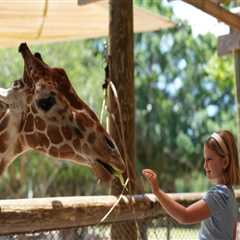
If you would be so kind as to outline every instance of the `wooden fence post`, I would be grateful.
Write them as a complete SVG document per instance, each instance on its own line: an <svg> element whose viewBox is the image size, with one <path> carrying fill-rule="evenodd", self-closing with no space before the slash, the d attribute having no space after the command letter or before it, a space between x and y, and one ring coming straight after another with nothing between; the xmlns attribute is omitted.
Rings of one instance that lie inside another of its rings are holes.
<svg viewBox="0 0 240 240"><path fill-rule="evenodd" d="M219 56L223 56L229 54L233 54L234 59L235 63L235 95L237 111L237 115L236 119L237 123L237 128L238 154L240 157L240 31L236 31L232 29L228 35L220 36L218 39L218 54Z"/></svg>
<svg viewBox="0 0 240 240"><path fill-rule="evenodd" d="M110 78L116 88L119 97L119 101L121 110L121 114L119 114L115 99L111 91L109 93L109 100L108 104L110 112L114 114L114 119L110 118L109 125L110 134L114 139L117 144L124 159L125 159L126 167L125 179L129 177L129 183L128 187L133 195L135 191L135 106L134 93L133 46L133 0L124 0L118 1L114 0L110 0L110 23L109 27L110 31L110 55L109 68ZM112 235L112 239L137 239L136 223L133 220L132 222L119 224L114 224L111 231ZM112 185L112 194L118 195L122 192L122 187L119 181L114 181ZM123 130L123 136L119 136L121 126Z"/></svg>

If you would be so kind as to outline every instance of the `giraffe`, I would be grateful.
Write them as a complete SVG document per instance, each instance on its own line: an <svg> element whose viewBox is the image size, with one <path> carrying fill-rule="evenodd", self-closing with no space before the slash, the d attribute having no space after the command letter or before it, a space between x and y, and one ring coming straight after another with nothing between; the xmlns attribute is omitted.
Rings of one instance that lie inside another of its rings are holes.
<svg viewBox="0 0 240 240"><path fill-rule="evenodd" d="M67 160L90 167L98 179L104 182L110 182L115 176L120 178L125 168L124 162L116 145L113 140L100 123L95 113L78 96L72 86L64 70L60 68L51 68L43 61L39 53L32 54L26 43L22 43L19 47L19 51L23 57L24 63L24 73L22 78L14 81L11 87L7 89L0 88L0 175L5 170L16 157L31 149L38 151L54 158Z"/></svg>

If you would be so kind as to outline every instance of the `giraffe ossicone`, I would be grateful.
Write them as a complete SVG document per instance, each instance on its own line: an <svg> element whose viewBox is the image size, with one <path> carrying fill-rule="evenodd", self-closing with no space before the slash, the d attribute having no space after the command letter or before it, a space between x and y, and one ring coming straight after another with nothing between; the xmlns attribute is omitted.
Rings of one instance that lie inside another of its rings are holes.
<svg viewBox="0 0 240 240"><path fill-rule="evenodd" d="M78 96L72 86L64 70L60 68L52 68L43 62L40 54L32 54L26 43L20 45L19 50L24 60L24 73L22 78L15 81L10 88L6 89L0 88L0 174L4 171L11 162L18 156L31 149L39 151L42 153L55 158L68 160L83 165L90 167L93 171L97 178L105 182L112 180L114 176L120 176L126 168L120 153L116 145L113 140L100 123L95 113Z"/></svg>

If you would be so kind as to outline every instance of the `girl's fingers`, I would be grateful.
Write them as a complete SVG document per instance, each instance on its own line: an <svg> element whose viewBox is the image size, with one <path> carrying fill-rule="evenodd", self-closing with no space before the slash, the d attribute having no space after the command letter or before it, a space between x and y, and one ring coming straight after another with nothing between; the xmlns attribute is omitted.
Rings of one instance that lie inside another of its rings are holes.
<svg viewBox="0 0 240 240"><path fill-rule="evenodd" d="M143 169L142 172L142 174L146 177L150 184L153 192L157 192L159 189L157 179L157 175L153 170L149 169Z"/></svg>
<svg viewBox="0 0 240 240"><path fill-rule="evenodd" d="M150 169L143 169L142 173L144 174L147 173L155 173Z"/></svg>
<svg viewBox="0 0 240 240"><path fill-rule="evenodd" d="M151 174L147 173L144 174L144 176L148 179L146 180L151 180L153 176Z"/></svg>
<svg viewBox="0 0 240 240"><path fill-rule="evenodd" d="M156 178L156 173L150 169L144 169L142 172L145 177L152 178Z"/></svg>
<svg viewBox="0 0 240 240"><path fill-rule="evenodd" d="M142 174L144 175L144 176L148 178L152 178L153 176L153 174L151 173L146 172Z"/></svg>
<svg viewBox="0 0 240 240"><path fill-rule="evenodd" d="M153 185L157 184L157 175L151 170L143 170L143 174L149 182L152 186Z"/></svg>

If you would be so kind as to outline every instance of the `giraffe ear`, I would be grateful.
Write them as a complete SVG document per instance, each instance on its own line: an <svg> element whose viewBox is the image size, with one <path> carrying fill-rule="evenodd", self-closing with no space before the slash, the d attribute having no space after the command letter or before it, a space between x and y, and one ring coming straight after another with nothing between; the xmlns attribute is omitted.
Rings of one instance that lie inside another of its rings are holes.
<svg viewBox="0 0 240 240"><path fill-rule="evenodd" d="M42 63L43 61L41 54L38 52L37 52L33 55L40 60Z"/></svg>
<svg viewBox="0 0 240 240"><path fill-rule="evenodd" d="M38 52L37 51L34 55L40 62L47 66L49 65L44 62L42 57L40 53Z"/></svg>

